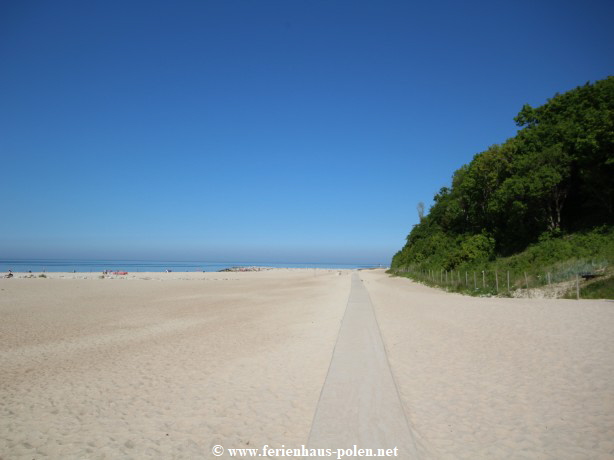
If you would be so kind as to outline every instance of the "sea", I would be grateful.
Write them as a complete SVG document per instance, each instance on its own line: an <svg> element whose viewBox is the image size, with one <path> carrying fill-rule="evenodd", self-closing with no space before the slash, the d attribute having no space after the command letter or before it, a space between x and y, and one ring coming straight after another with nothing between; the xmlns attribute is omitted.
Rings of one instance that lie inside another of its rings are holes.
<svg viewBox="0 0 614 460"><path fill-rule="evenodd" d="M250 261L252 262L219 262L197 261L125 260L84 260L62 259L0 259L0 273L9 271L16 272L31 272L35 273L44 272L101 272L105 270L135 272L163 272L167 271L180 272L215 272L234 267L258 267L291 268L338 269L366 269L384 267L380 264L354 264L332 263L277 263Z"/></svg>

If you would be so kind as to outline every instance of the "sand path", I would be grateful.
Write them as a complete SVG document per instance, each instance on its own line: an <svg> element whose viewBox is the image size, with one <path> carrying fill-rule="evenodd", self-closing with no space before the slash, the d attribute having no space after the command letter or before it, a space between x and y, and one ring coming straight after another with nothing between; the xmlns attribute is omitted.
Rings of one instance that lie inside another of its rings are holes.
<svg viewBox="0 0 614 460"><path fill-rule="evenodd" d="M379 328L368 293L357 273L352 276L351 292L329 369L316 411L309 439L309 448L351 448L356 444L357 448L386 449L398 448L398 458L403 459L417 458L416 447L403 410L396 384L393 378Z"/></svg>

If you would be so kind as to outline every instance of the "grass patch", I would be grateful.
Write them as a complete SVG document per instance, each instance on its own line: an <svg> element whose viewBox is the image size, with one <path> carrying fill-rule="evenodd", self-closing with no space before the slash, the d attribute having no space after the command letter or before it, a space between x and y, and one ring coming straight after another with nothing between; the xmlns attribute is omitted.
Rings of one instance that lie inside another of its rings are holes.
<svg viewBox="0 0 614 460"><path fill-rule="evenodd" d="M611 276L607 278L591 281L580 287L580 297L583 299L614 299L614 277ZM565 295L565 298L576 298L576 291L574 289Z"/></svg>

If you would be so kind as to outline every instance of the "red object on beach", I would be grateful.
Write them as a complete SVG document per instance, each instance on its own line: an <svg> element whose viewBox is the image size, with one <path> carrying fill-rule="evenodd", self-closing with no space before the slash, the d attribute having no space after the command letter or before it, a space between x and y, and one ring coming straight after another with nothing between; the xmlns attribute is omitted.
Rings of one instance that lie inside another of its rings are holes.
<svg viewBox="0 0 614 460"><path fill-rule="evenodd" d="M129 273L125 271L117 271L113 273L116 275L126 275Z"/></svg>

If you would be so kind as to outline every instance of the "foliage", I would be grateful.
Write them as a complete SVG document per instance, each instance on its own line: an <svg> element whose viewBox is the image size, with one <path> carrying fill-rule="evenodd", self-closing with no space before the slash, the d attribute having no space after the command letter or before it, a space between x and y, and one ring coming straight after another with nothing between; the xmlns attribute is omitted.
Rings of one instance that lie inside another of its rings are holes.
<svg viewBox="0 0 614 460"><path fill-rule="evenodd" d="M533 290L551 283L569 282L586 273L608 276L614 276L614 227L600 227L587 232L580 232L556 238L545 234L538 242L519 253L506 257L501 257L488 260L481 258L465 261L453 269L440 266L432 266L425 262L421 264L411 264L390 270L390 273L406 276L429 285L443 287L448 290L474 295L510 295L515 289L526 289L527 282ZM510 279L510 290L506 289L508 275ZM604 296L606 291L600 291L600 296ZM575 291L569 295L575 298ZM581 281L581 287L586 284L590 285Z"/></svg>
<svg viewBox="0 0 614 460"><path fill-rule="evenodd" d="M508 265L514 270L531 271L538 260L540 266L593 257L595 253L594 243L598 240L608 248L612 247L612 226L614 222L614 99L614 76L591 84L587 84L563 94L557 94L541 107L524 106L515 118L520 129L515 137L475 155L472 161L455 172L450 187L444 187L435 195L433 206L408 235L406 245L392 258L392 270L410 267L421 270L452 270L467 269L488 263ZM614 250L607 254L607 260L614 260ZM523 255L515 259L513 255L523 251Z"/></svg>

